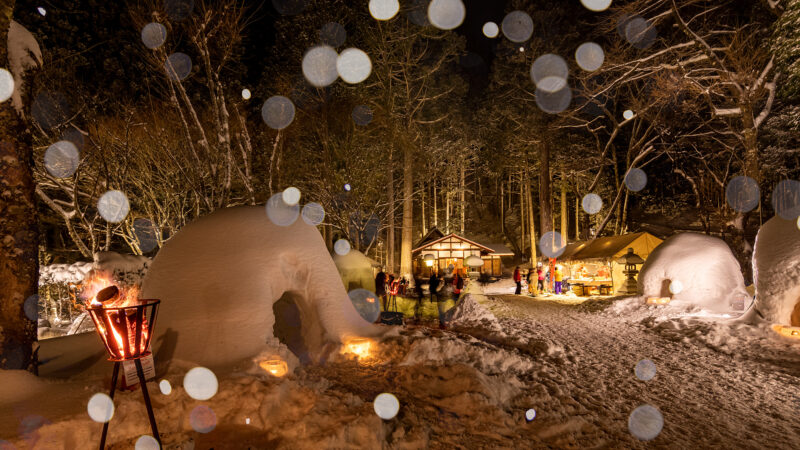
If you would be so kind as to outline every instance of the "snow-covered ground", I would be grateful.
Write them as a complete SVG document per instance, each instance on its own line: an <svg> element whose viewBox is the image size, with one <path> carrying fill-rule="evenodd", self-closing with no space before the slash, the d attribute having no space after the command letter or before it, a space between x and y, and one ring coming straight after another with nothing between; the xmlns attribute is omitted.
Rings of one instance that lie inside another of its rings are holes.
<svg viewBox="0 0 800 450"><path fill-rule="evenodd" d="M190 399L182 385L182 378L195 363L175 360L163 377L148 383L165 448L528 448L800 448L796 392L800 377L800 345L780 339L768 328L745 325L681 306L659 308L642 306L641 299L591 299L580 304L504 295L484 295L474 283L469 293L449 315L449 330L411 327L374 345L371 358L358 360L334 353L324 364L301 366L284 378L273 378L250 361L218 371L219 392L207 401ZM85 407L92 394L105 391L109 379L83 376L69 380L35 379L23 373L0 372L0 398L5 407L0 413L0 439L8 439L19 448L85 448L97 444L102 425L90 420ZM130 448L149 428L139 391L117 393L109 440L113 448ZM642 442L632 435L628 425L631 412L640 405L652 405L663 414L664 428L652 442ZM395 394L401 406L397 417L384 421L375 414L372 401L382 392ZM654 362L656 377L644 382L634 375L634 367L644 358ZM213 411L215 427L209 432L196 431L209 424L202 405ZM173 391L167 395L160 393L157 380L168 379ZM536 417L527 423L525 412L534 408Z"/></svg>

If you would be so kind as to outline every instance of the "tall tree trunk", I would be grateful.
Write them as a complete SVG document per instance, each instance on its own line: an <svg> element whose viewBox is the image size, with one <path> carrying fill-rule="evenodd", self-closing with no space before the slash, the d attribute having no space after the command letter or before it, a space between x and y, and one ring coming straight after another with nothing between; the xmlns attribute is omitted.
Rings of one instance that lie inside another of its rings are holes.
<svg viewBox="0 0 800 450"><path fill-rule="evenodd" d="M427 226L425 210L425 184L423 181L422 185L422 189L420 190L421 194L421 215L422 231L423 237L427 232Z"/></svg>
<svg viewBox="0 0 800 450"><path fill-rule="evenodd" d="M561 211L561 233L564 240L568 242L569 236L568 224L567 207L567 189L565 172L562 168L561 175L561 199L560 203Z"/></svg>
<svg viewBox="0 0 800 450"><path fill-rule="evenodd" d="M520 172L520 184L519 188L520 198L520 221L521 239L521 243L520 247L524 255L524 253L526 242L526 232L525 228L526 220L526 206L525 189L524 191L525 183L525 172Z"/></svg>
<svg viewBox="0 0 800 450"><path fill-rule="evenodd" d="M460 232L463 237L465 230L465 169L463 160L462 159L460 170Z"/></svg>
<svg viewBox="0 0 800 450"><path fill-rule="evenodd" d="M581 241L580 226L580 217L581 201L580 197L576 194L575 203L575 241ZM576 192L577 194L577 189Z"/></svg>
<svg viewBox="0 0 800 450"><path fill-rule="evenodd" d="M445 192L445 234L450 234L450 226L451 220L450 215L451 207L450 184L448 180Z"/></svg>
<svg viewBox="0 0 800 450"><path fill-rule="evenodd" d="M387 232L386 252L387 264L387 270L391 273L395 272L395 245L396 241L395 236L395 208L396 202L394 188L394 175L393 152L390 151L388 174L388 193L387 193L389 201L389 220Z"/></svg>
<svg viewBox="0 0 800 450"><path fill-rule="evenodd" d="M0 192L4 193L0 203L0 369L37 371L36 355L38 346L36 312L38 308L37 288L38 284L38 225L33 174L33 157L30 128L14 109L11 100L0 103ZM9 67L7 44L8 31L12 20L15 2L6 0L0 3L0 67ZM27 105L28 96L21 92L23 104Z"/></svg>
<svg viewBox="0 0 800 450"><path fill-rule="evenodd" d="M551 189L552 181L549 162L550 158L550 152L549 145L545 139L540 146L540 161L539 184L540 214L540 231L543 235L553 230L552 197Z"/></svg>
<svg viewBox="0 0 800 450"><path fill-rule="evenodd" d="M439 227L438 218L438 206L437 199L438 195L437 190L437 184L435 180L433 182L433 211L434 223L434 227L438 228Z"/></svg>
<svg viewBox="0 0 800 450"><path fill-rule="evenodd" d="M751 103L745 99L742 103L743 142L745 149L744 175L751 177L760 185L761 181L761 176L759 164L758 141L758 132L753 115L753 111ZM735 252L742 268L745 281L748 285L753 282L753 276L751 260L753 251L753 245L746 237L747 222L750 217L750 213L737 212L733 222L733 237ZM759 203L759 211L762 204Z"/></svg>
<svg viewBox="0 0 800 450"><path fill-rule="evenodd" d="M412 266L413 213L413 173L412 169L413 157L413 150L411 142L404 142L403 185L403 209L400 262L400 276L405 277L413 285Z"/></svg>
<svg viewBox="0 0 800 450"><path fill-rule="evenodd" d="M528 207L527 211L528 213L528 219L530 242L530 258L531 266L535 268L537 256L536 246L537 242L535 236L535 215L532 200L531 185L530 180L526 173L525 184L526 200Z"/></svg>

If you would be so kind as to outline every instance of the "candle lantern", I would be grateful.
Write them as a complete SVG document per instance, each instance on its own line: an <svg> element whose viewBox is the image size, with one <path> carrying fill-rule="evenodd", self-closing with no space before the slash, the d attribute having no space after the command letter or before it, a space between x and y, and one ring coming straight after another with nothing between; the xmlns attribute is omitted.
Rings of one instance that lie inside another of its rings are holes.
<svg viewBox="0 0 800 450"><path fill-rule="evenodd" d="M276 377L282 377L287 374L288 370L288 366L286 362L276 356L274 359L265 360L260 362L259 365L265 371Z"/></svg>
<svg viewBox="0 0 800 450"><path fill-rule="evenodd" d="M121 362L130 361L134 362L154 438L161 443L147 387L141 359L151 354L149 347L160 301L155 299L139 299L132 305L126 305L131 302L122 296L117 286L110 286L98 292L87 311L95 324L97 332L109 355L109 360L114 362L109 398L113 399L119 375ZM109 424L105 421L101 438L100 449L104 448Z"/></svg>

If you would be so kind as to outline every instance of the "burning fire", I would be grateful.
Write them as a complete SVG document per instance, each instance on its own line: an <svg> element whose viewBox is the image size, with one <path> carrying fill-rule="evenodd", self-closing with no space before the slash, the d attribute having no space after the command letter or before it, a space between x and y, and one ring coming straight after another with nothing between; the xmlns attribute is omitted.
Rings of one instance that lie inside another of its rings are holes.
<svg viewBox="0 0 800 450"><path fill-rule="evenodd" d="M113 337L113 342L109 338L108 346L113 346L114 353L123 359L145 353L149 333L147 320L143 320L138 350L136 346L136 309L126 310L109 308L123 308L140 304L138 296L140 290L136 287L121 288L113 283L109 274L94 271L91 276L83 283L80 298L84 300L87 308L103 307L103 312L97 315L95 322L99 332L104 336ZM128 349L126 352L125 342L126 336L128 340ZM111 331L110 336L107 330Z"/></svg>
<svg viewBox="0 0 800 450"><path fill-rule="evenodd" d="M345 343L344 353L351 353L355 355L360 358L365 358L370 356L370 352L372 341L366 338L353 338Z"/></svg>

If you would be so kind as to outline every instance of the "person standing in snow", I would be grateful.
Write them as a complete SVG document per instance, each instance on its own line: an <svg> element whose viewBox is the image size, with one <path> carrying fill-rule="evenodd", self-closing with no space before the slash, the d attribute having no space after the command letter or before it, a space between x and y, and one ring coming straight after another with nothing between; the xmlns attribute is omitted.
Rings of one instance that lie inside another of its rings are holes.
<svg viewBox="0 0 800 450"><path fill-rule="evenodd" d="M521 293L521 275L519 266L517 266L513 274L513 279L516 284L515 295L520 295Z"/></svg>
<svg viewBox="0 0 800 450"><path fill-rule="evenodd" d="M537 286L539 292L543 292L545 287L545 276L544 272L541 267L538 267L537 270L538 283Z"/></svg>
<svg viewBox="0 0 800 450"><path fill-rule="evenodd" d="M555 293L560 296L562 289L563 274L560 267L560 266L557 266L555 272L554 277L555 275Z"/></svg>
<svg viewBox="0 0 800 450"><path fill-rule="evenodd" d="M527 271L526 280L529 294L532 295L535 293L534 282L534 272L532 268Z"/></svg>
<svg viewBox="0 0 800 450"><path fill-rule="evenodd" d="M432 272L429 280L429 284L430 300L432 304L434 296L435 294L438 302L438 295L437 291L439 286L440 281L435 272Z"/></svg>
<svg viewBox="0 0 800 450"><path fill-rule="evenodd" d="M454 301L457 301L463 289L464 285L464 280L461 276L459 272L456 272L452 282L453 286L453 297Z"/></svg>
<svg viewBox="0 0 800 450"><path fill-rule="evenodd" d="M376 294L381 300L383 306L383 310L386 311L388 306L388 300L386 292L386 273L381 269L375 279L375 286Z"/></svg>

